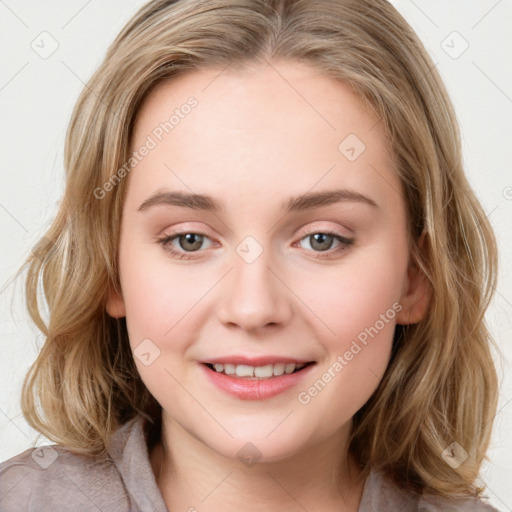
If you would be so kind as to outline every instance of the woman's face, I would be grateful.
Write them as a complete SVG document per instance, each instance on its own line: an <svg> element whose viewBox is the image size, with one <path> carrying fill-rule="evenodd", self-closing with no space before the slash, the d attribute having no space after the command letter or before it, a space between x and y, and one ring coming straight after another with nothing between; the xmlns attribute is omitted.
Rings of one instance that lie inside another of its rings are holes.
<svg viewBox="0 0 512 512"><path fill-rule="evenodd" d="M240 71L204 69L159 85L146 100L137 117L131 150L137 151L123 208L119 261L122 296L112 293L107 308L112 317L126 316L130 342L141 379L163 408L165 420L221 454L234 458L243 446L267 460L277 460L348 433L352 417L377 388L388 363L396 323L416 323L424 312L421 288L414 270L409 268L405 206L397 173L378 118L366 111L348 86L320 75L308 66L281 62ZM205 364L209 362L224 363L241 375L251 366L265 367L257 375L282 372L284 362L315 362L290 376L286 374L261 380L217 374Z"/></svg>

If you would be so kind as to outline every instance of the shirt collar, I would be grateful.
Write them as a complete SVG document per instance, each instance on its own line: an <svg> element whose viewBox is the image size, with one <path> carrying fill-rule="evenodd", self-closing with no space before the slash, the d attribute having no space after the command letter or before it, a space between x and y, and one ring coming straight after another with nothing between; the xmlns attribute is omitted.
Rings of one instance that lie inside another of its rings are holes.
<svg viewBox="0 0 512 512"><path fill-rule="evenodd" d="M146 435L144 430L145 418L139 415L120 427L113 435L108 450L109 454L113 460L121 477L132 502L139 510L146 512L168 512L150 464Z"/></svg>

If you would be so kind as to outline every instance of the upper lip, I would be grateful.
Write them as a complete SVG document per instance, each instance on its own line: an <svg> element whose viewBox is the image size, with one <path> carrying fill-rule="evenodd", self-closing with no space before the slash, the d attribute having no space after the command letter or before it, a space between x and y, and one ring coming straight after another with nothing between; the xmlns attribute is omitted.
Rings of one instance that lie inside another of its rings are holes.
<svg viewBox="0 0 512 512"><path fill-rule="evenodd" d="M238 355L226 356L206 359L200 362L206 364L223 364L244 365L256 367L279 363L285 363L306 364L314 361L310 359L301 359L285 356L258 356L254 357Z"/></svg>

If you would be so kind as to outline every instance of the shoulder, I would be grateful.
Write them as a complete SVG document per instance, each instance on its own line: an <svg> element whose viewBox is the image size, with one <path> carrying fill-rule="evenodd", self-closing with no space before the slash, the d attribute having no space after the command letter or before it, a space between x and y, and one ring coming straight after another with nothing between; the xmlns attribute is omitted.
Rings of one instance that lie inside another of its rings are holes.
<svg viewBox="0 0 512 512"><path fill-rule="evenodd" d="M422 496L418 503L418 512L460 512L499 512L498 510L489 504L483 501L483 499L472 498L452 500L445 499L435 496Z"/></svg>
<svg viewBox="0 0 512 512"><path fill-rule="evenodd" d="M381 510L399 510L402 512L499 512L497 509L481 500L474 498L449 500L437 496L425 495L419 495L415 493L406 491L397 487L380 472L371 471L366 481L360 506L358 512L378 512Z"/></svg>
<svg viewBox="0 0 512 512"><path fill-rule="evenodd" d="M67 511L71 508L76 512L95 510L123 511L128 510L129 503L122 480L115 466L110 458L91 458L74 453L64 447L56 445L48 445L35 448L31 448L5 461L0 464L0 508L3 512L52 510L52 512Z"/></svg>

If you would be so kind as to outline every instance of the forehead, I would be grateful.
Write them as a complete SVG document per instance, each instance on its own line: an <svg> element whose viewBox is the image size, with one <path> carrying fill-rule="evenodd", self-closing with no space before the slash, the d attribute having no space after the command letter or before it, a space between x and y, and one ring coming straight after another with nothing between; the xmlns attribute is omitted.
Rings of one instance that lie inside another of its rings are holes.
<svg viewBox="0 0 512 512"><path fill-rule="evenodd" d="M130 173L129 195L141 200L163 186L173 189L231 198L238 193L251 194L246 199L276 200L281 205L284 198L314 189L323 190L342 186L379 195L399 192L400 188L391 153L379 119L365 108L362 102L347 84L322 75L316 70L303 64L281 62L255 65L244 69L200 69L159 84L146 99L137 115L130 151L136 151L149 144L153 147L136 165Z"/></svg>

